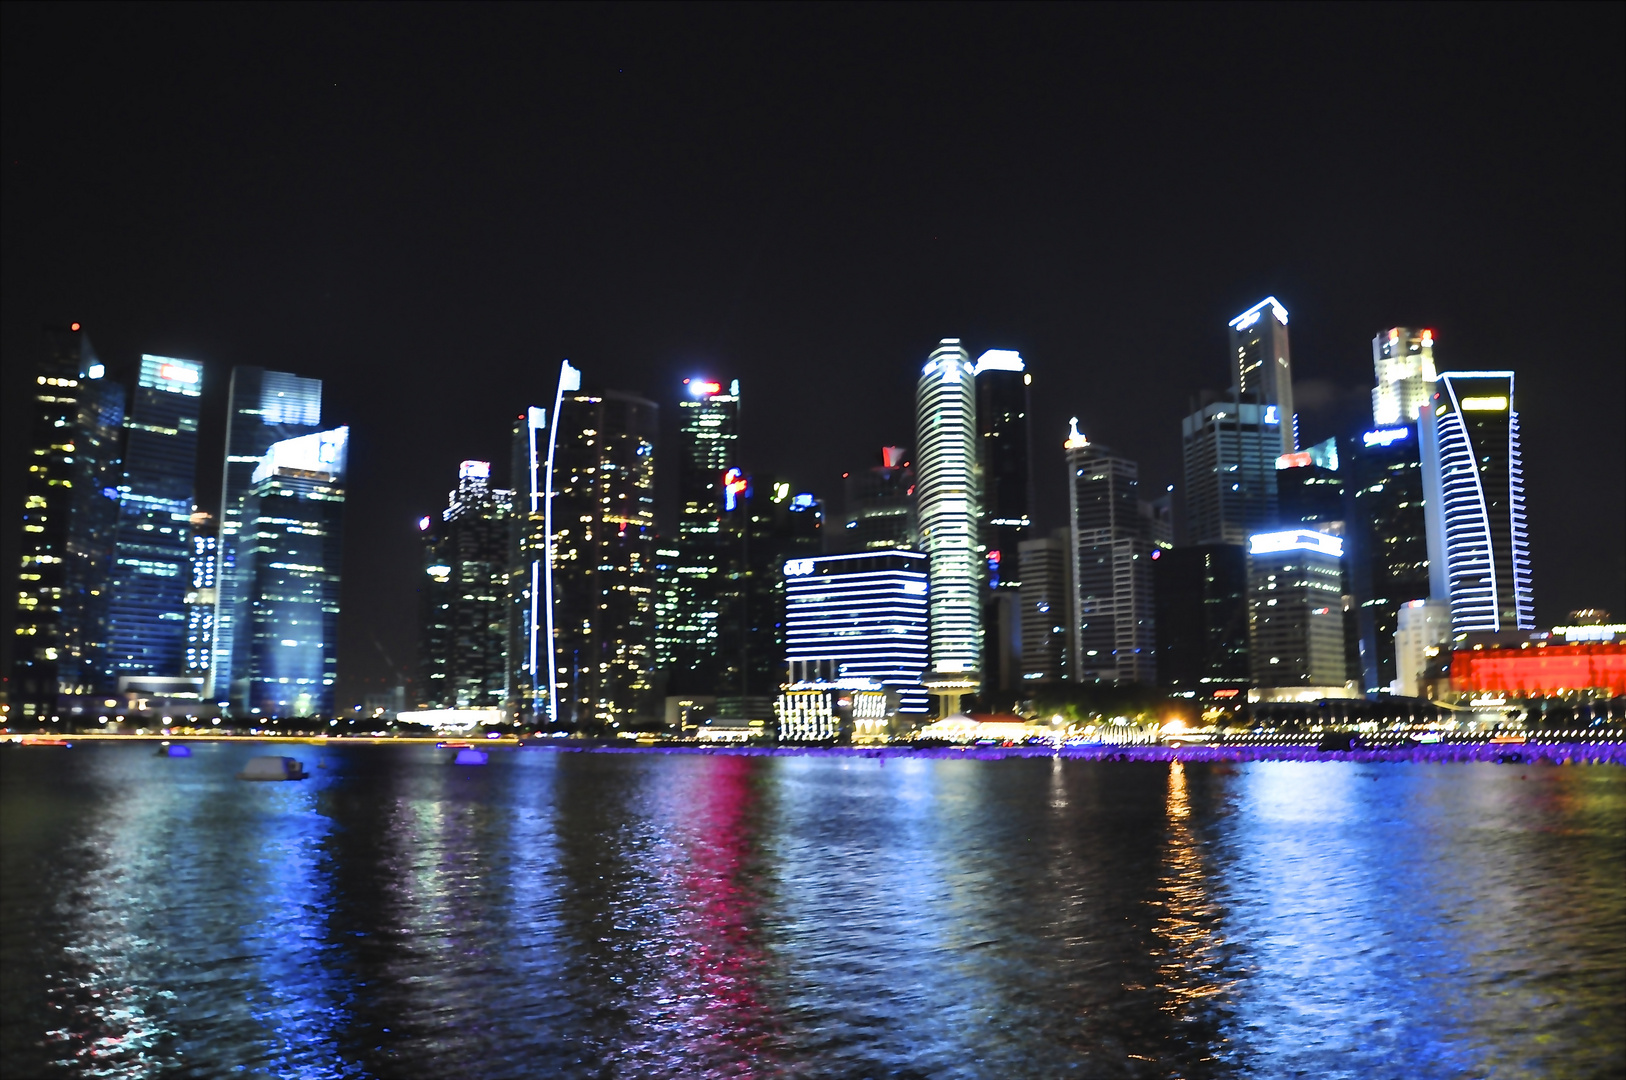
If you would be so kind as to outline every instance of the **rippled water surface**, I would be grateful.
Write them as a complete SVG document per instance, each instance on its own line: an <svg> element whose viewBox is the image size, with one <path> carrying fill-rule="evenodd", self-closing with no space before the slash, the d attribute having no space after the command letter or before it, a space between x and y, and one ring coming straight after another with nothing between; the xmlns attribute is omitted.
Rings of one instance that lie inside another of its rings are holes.
<svg viewBox="0 0 1626 1080"><path fill-rule="evenodd" d="M200 743L191 759L157 758L148 746L87 745L0 751L0 1071L4 1076L575 1077L1600 1077L1626 1070L1626 770L1609 766L1257 762L1239 765L1028 760L980 761L493 751L487 767L451 766L448 752L425 747L276 748ZM298 755L315 774L303 783L246 783L233 776L253 752Z"/></svg>

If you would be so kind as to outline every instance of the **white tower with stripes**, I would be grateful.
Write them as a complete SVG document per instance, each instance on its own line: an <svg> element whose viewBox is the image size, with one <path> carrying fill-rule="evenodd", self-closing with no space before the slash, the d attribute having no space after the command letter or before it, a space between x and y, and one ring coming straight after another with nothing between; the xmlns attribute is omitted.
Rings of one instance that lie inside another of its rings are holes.
<svg viewBox="0 0 1626 1080"><path fill-rule="evenodd" d="M982 639L981 616L982 550L979 541L979 487L974 364L959 339L943 339L923 367L917 391L917 420L916 489L921 545L929 561L929 626L930 660L927 681L971 691L980 680Z"/></svg>

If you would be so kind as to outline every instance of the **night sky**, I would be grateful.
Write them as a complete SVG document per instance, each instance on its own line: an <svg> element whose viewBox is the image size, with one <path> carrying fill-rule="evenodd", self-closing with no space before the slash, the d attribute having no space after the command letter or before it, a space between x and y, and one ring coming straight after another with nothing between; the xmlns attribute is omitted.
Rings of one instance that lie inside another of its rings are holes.
<svg viewBox="0 0 1626 1080"><path fill-rule="evenodd" d="M491 458L504 478L511 417L549 397L561 357L583 368L587 386L637 391L663 405L666 510L675 478L674 405L686 375L742 380L744 468L784 474L838 506L842 471L869 465L882 443L913 444L913 382L939 337L1021 350L1033 374L1040 525L1064 520L1062 439L1071 414L1091 438L1138 458L1150 492L1178 479L1180 418L1196 391L1227 385L1226 320L1271 293L1288 307L1304 443L1370 425L1371 337L1393 324L1434 328L1440 369L1513 367L1518 375L1539 621L1551 624L1582 605L1626 613L1626 429L1622 5L1289 7L615 7L7 6L3 18L4 566L15 572L30 380L44 322L81 321L112 364L152 351L208 364L199 502L216 510L225 385L232 364L255 364L323 379L327 422L352 424L339 703L350 704L413 657L419 565L415 519L441 509L461 458Z"/></svg>

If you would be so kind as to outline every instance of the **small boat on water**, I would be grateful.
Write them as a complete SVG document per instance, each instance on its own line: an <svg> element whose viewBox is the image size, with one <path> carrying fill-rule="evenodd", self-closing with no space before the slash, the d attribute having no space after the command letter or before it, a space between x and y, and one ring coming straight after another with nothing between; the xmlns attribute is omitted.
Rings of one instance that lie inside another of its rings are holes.
<svg viewBox="0 0 1626 1080"><path fill-rule="evenodd" d="M303 764L299 759L282 756L257 756L250 759L245 765L243 771L236 775L242 780L265 781L300 780L307 778Z"/></svg>
<svg viewBox="0 0 1626 1080"><path fill-rule="evenodd" d="M183 744L164 742L158 750L155 756L175 758L190 758L192 754L191 748Z"/></svg>
<svg viewBox="0 0 1626 1080"><path fill-rule="evenodd" d="M485 765L489 761L487 752L469 747L458 750L453 763L459 765Z"/></svg>

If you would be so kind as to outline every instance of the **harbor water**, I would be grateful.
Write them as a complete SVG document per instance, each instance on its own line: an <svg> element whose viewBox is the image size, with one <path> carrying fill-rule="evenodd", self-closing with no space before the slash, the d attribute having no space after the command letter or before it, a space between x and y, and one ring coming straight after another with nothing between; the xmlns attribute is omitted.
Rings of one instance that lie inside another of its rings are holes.
<svg viewBox="0 0 1626 1080"><path fill-rule="evenodd" d="M1594 1077L1626 1074L1626 768L1534 762L944 760L939 758L788 757L491 749L483 764L431 746L274 746L246 741L193 743L191 757L156 756L150 743L5 748L0 766L0 1075L23 1077L700 1077ZM307 777L267 784L237 779L252 756L297 757Z"/></svg>

